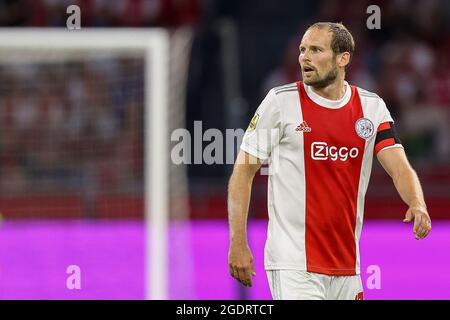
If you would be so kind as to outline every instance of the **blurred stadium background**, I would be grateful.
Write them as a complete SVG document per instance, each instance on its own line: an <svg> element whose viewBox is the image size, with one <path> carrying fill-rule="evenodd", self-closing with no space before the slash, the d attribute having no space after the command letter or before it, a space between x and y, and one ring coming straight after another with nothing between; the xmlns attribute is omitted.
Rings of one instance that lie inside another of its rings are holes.
<svg viewBox="0 0 450 320"><path fill-rule="evenodd" d="M194 134L194 121L202 121L203 132L209 128L228 129L245 128L262 98L271 87L295 81L300 77L297 59L298 44L306 27L315 21L342 21L352 32L356 41L356 53L349 70L348 81L383 96L394 118L407 153L422 182L434 229L427 240L416 242L411 233L412 226L401 223L406 208L384 170L375 162L367 196L361 250L366 299L450 299L450 219L450 2L445 0L326 1L212 0L0 0L0 26L23 28L66 27L66 7L74 3L81 7L81 28L143 28L163 27L169 31L171 38L168 129L185 128ZM1 52L0 60L0 299L144 299L146 274L145 249L146 227L144 217L144 60L138 56L90 56L77 59L47 59ZM243 289L228 275L227 258L228 240L226 198L227 182L233 166L229 164L172 165L168 178L170 189L168 272L168 299L269 299L270 295L263 267L263 250L267 219L266 198L267 176L256 176L250 212L249 235L257 273L253 289ZM381 7L381 30L368 30L366 7L375 3ZM81 290L68 290L66 269L70 264L81 267ZM370 265L380 266L381 288L371 289L365 284L372 274L365 272ZM232 152L238 146L224 146L223 155ZM171 142L169 135L160 137Z"/></svg>

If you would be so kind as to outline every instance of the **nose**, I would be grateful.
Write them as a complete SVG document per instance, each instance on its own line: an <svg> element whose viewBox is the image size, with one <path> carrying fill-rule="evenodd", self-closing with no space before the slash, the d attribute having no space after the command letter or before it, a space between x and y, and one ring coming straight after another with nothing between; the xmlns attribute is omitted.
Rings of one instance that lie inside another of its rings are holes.
<svg viewBox="0 0 450 320"><path fill-rule="evenodd" d="M300 52L299 59L300 63L309 62L311 61L308 53L307 52L306 50L305 52L301 53Z"/></svg>

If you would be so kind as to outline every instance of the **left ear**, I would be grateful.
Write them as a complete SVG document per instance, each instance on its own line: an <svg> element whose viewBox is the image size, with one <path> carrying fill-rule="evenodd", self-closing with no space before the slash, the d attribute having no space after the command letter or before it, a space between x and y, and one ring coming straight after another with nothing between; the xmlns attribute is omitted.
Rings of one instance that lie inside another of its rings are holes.
<svg viewBox="0 0 450 320"><path fill-rule="evenodd" d="M337 60L337 65L344 68L349 64L350 60L350 53L348 52L344 52L339 54L338 53Z"/></svg>

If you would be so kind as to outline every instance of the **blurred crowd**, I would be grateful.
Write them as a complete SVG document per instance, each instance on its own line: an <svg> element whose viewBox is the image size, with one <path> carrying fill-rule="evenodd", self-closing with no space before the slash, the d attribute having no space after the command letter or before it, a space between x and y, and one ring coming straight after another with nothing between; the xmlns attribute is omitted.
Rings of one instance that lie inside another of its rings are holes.
<svg viewBox="0 0 450 320"><path fill-rule="evenodd" d="M369 15L365 11L369 2L359 1L349 6L346 1L324 1L319 11L319 20L334 21L343 21L354 35L356 43L356 51L351 63L347 77L351 83L376 93L384 99L396 122L407 150L412 159L422 159L433 162L450 162L450 62L450 2L437 0L427 1L378 1L382 9L381 30L369 30L361 26ZM270 72L263 83L262 95L271 87L295 81L299 78L298 61L298 48L299 38L297 34L288 45L280 65Z"/></svg>
<svg viewBox="0 0 450 320"><path fill-rule="evenodd" d="M199 0L0 0L0 25L5 26L33 26L37 27L60 26L65 26L67 17L66 10L69 5L77 5L81 8L82 26L87 27L124 27L163 26L170 27L182 25L194 25L198 22L200 9Z"/></svg>
<svg viewBox="0 0 450 320"><path fill-rule="evenodd" d="M139 191L142 183L143 91L143 60L130 58L108 58L90 59L83 61L52 63L22 63L0 64L0 125L2 129L0 137L0 189L4 194L22 193L27 190L33 192L80 192L89 194Z"/></svg>
<svg viewBox="0 0 450 320"><path fill-rule="evenodd" d="M0 0L0 25L6 27L66 27L66 8L74 3L81 7L81 27L148 27L159 26L171 28L190 26L194 32L186 94L186 126L191 131L195 120L203 120L203 129L214 128L245 127L263 97L271 87L299 80L298 45L307 26L318 21L344 22L356 39L356 51L347 75L349 82L379 94L385 101L395 120L403 143L411 160L422 161L429 167L439 164L450 165L450 0L320 0L285 0L281 3L269 0ZM0 138L0 190L14 192L26 190L77 189L92 197L100 190L107 192L134 190L142 185L143 62L138 59L116 58L103 61L24 65L0 64L0 123L2 127ZM206 203L205 197L215 189L222 207L230 167L198 165L188 167L191 187L200 187L199 203ZM236 76L231 87L237 88L240 111L231 115L229 103L224 63L226 54L237 59L227 66ZM373 3L381 8L381 29L369 30L365 24L369 15L365 10ZM233 31L236 43L225 42L233 38Z"/></svg>

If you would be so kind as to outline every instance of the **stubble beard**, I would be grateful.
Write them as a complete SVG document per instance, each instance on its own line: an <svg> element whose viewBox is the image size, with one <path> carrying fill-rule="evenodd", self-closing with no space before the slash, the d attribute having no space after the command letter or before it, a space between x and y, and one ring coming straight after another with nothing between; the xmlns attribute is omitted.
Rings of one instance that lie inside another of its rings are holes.
<svg viewBox="0 0 450 320"><path fill-rule="evenodd" d="M306 80L304 78L304 83L307 85L311 86L314 88L324 88L335 82L336 79L338 74L338 70L337 66L335 66L323 77L318 79Z"/></svg>

